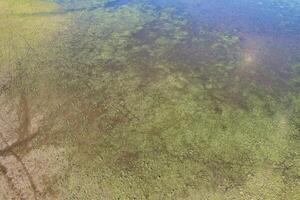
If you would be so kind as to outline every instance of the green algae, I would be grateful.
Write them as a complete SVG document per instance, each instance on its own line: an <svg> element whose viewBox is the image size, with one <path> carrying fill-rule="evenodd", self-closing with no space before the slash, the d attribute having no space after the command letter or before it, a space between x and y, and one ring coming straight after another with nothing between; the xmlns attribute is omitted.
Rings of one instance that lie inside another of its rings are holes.
<svg viewBox="0 0 300 200"><path fill-rule="evenodd" d="M188 23L184 16L177 16L173 8L158 10L138 3L131 5L125 5L115 9L100 7L96 10L75 14L74 21L61 37L57 36L53 49L42 57L45 66L33 67L36 73L25 76L14 87L26 90L33 95L37 102L42 100L48 111L53 111L52 121L46 121L42 136L38 140L36 145L53 144L69 148L68 167L65 171L65 175L53 188L61 199L236 199L292 199L298 196L299 167L297 155L299 151L295 138L299 138L299 96L292 85L284 101L278 101L277 97L265 92L268 88L255 82L248 73L243 72L240 37L226 32L217 32L201 27L201 31L191 33L187 28ZM32 88L38 88L43 81L50 93L46 102L42 93L34 93ZM92 5L97 4L104 5L102 1L90 1ZM294 74L299 69L296 63L292 68ZM34 81L24 84L29 77L35 77ZM19 65L19 74L25 75Z"/></svg>
<svg viewBox="0 0 300 200"><path fill-rule="evenodd" d="M290 79L290 83L295 87L299 88L300 86L300 64L298 63L294 64L291 67L292 74L292 78Z"/></svg>
<svg viewBox="0 0 300 200"><path fill-rule="evenodd" d="M71 135L67 137L76 144L76 158L70 161L74 166L70 167L68 178L65 183L69 186L62 191L66 200L77 197L84 198L122 199L193 199L193 196L202 195L208 199L259 198L273 199L288 198L296 193L287 193L289 189L296 191L296 158L292 156L296 149L296 143L291 139L298 131L289 122L283 106L271 96L262 99L256 95L257 89L247 86L248 81L237 75L237 82L232 82L231 75L239 66L239 38L233 35L214 32L202 31L192 39L184 29L186 23L179 18L170 20L172 11L162 11L159 19L154 11L142 12L143 8L139 6L135 7L125 6L113 11L100 10L80 17L77 22L83 30L71 35L80 51L70 52L72 68L58 68L61 72L63 83L66 91L85 93L89 99L79 97L71 110L73 118L68 121L72 129L67 128ZM210 53L205 57L191 54L189 61L178 60L175 55L188 52L202 52L201 48L211 52L214 58L207 69L204 60L212 59ZM190 40L194 45L192 49L183 48ZM90 67L82 68L78 61L85 63ZM291 162L288 169L283 168L286 162ZM202 75L205 79L192 78ZM100 23L98 19L110 19ZM200 63L198 68L194 68L196 63ZM85 17L90 23L84 23ZM283 170L288 174L282 176ZM260 183L265 187L257 187ZM63 48L62 52L69 51ZM227 94L232 91L231 96Z"/></svg>
<svg viewBox="0 0 300 200"><path fill-rule="evenodd" d="M272 117L264 111L264 102L251 93L245 93L251 112L219 100L213 101L209 98L215 87L222 89L223 85L218 78L222 76L225 84L230 77L224 77L224 71L232 69L225 66L234 61L227 60L229 56L220 57L226 59L223 64L219 61L205 73L213 81L212 86L204 86L200 81L193 81L188 79L197 72L191 71L177 71L181 63L177 66L173 64L158 64L169 62L163 59L173 46L181 44L185 39L172 39L163 35L177 33L179 28L173 29L174 24L168 24L167 17L163 16L160 26L155 27L153 34L147 26L147 22L136 27L145 26L149 38L141 41L156 41L153 43L145 43L141 46L134 46L130 49L123 50L127 45L123 46L118 42L121 38L110 35L116 43L110 44L110 48L117 46L116 51L110 51L100 60L126 58L118 61L122 64L128 64L120 73L98 66L98 70L105 70L108 77L115 76L108 82L95 82L93 86L105 91L108 101L96 102L104 105L108 112L104 112L87 124L88 131L79 139L84 141L87 134L94 139L92 151L89 144L79 146L77 157L81 171L76 179L77 167L73 169L66 198L73 198L67 194L79 196L86 192L89 198L95 198L99 193L95 188L86 186L78 191L74 191L80 180L84 180L87 185L91 177L103 191L102 198L147 199L159 199L188 198L190 189L204 192L210 199L238 197L243 198L241 192L236 193L236 188L251 194L256 191L255 185L261 177L260 171L267 167L271 170L267 180L269 185L260 192L267 198L289 195L282 191L286 188L281 174L273 171L273 164L279 164L289 153L294 151L294 143L288 138L297 131L288 125L282 112L276 108ZM224 48L231 52L228 48L235 47L239 40L236 36L225 35L217 33L205 32L197 38L199 45L207 43L204 48L211 46L212 52L217 48ZM143 51L147 51L152 61L151 63L143 62L143 59L150 60L147 56L141 56ZM130 50L141 57L132 61ZM203 35L213 38L212 42L207 42ZM134 36L144 29L137 28L133 33ZM135 38L128 37L125 41L135 42ZM274 108L279 105L275 102L269 105ZM93 124L98 125L98 129L91 128ZM158 34L162 28L165 32ZM231 191L224 194L225 189ZM271 194L275 189L277 193ZM93 98L97 97L94 92Z"/></svg>

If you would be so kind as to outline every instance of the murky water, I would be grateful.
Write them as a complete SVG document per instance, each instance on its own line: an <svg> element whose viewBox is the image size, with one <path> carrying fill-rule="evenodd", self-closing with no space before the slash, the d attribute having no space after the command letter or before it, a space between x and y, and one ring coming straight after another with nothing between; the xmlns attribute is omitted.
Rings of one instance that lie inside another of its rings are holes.
<svg viewBox="0 0 300 200"><path fill-rule="evenodd" d="M216 200L221 199L297 199L300 195L299 171L300 103L300 1L296 0L118 0L59 0L48 2L38 0L19 3L0 0L0 91L0 199L198 199Z"/></svg>

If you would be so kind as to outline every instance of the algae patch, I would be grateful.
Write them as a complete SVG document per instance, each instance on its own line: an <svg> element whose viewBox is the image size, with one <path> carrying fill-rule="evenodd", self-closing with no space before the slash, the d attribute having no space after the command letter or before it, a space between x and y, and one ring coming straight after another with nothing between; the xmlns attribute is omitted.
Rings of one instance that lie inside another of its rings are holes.
<svg viewBox="0 0 300 200"><path fill-rule="evenodd" d="M211 8L203 1L164 1L160 4L152 1L134 1L107 6L110 1L80 1L55 1L60 4L38 3L29 4L33 6L43 5L40 11L55 15L23 15L34 11L25 6L14 16L5 15L11 20L0 23L4 26L11 24L13 29L0 31L5 37L1 42L7 53L2 56L1 64L7 68L14 66L13 78L3 94L10 106L18 108L19 102L28 107L31 115L19 115L24 118L42 113L39 136L31 144L36 153L29 153L27 157L35 157L40 153L47 156L52 151L59 161L65 160L64 164L52 169L58 175L45 180L49 185L49 190L43 194L49 198L66 199L250 199L293 199L299 195L299 146L299 114L298 61L291 54L284 68L276 69L269 66L274 62L254 62L255 56L246 51L245 44L255 36L244 30L238 31L230 27L210 26L205 22L196 24L190 11L191 7ZM258 54L272 48L264 44L255 48ZM292 51L289 45L277 46ZM273 35L256 36L262 40ZM8 65L13 57L13 65ZM46 24L54 25L47 29ZM39 53L33 53L31 47ZM60 15L55 14L58 8ZM17 33L23 33L19 38ZM18 56L14 58L10 53Z"/></svg>

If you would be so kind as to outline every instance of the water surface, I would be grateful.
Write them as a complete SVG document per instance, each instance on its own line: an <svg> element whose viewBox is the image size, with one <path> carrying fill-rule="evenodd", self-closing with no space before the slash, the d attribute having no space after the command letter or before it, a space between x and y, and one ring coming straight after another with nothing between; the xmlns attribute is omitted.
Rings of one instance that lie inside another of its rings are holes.
<svg viewBox="0 0 300 200"><path fill-rule="evenodd" d="M1 47L0 58L0 184L0 199L196 199L246 199L297 199L300 195L299 178L300 88L300 1L296 0L138 0L59 0L51 1L29 0L20 4L13 0L9 3L0 0L0 43Z"/></svg>

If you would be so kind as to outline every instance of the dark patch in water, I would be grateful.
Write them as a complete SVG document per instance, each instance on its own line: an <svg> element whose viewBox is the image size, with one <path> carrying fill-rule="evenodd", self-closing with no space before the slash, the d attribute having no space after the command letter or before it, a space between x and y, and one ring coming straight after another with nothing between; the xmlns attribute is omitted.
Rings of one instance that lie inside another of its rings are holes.
<svg viewBox="0 0 300 200"><path fill-rule="evenodd" d="M112 0L114 1L110 1L107 3L105 5L106 8L117 8L124 5L129 5L127 4L133 3L134 0Z"/></svg>

